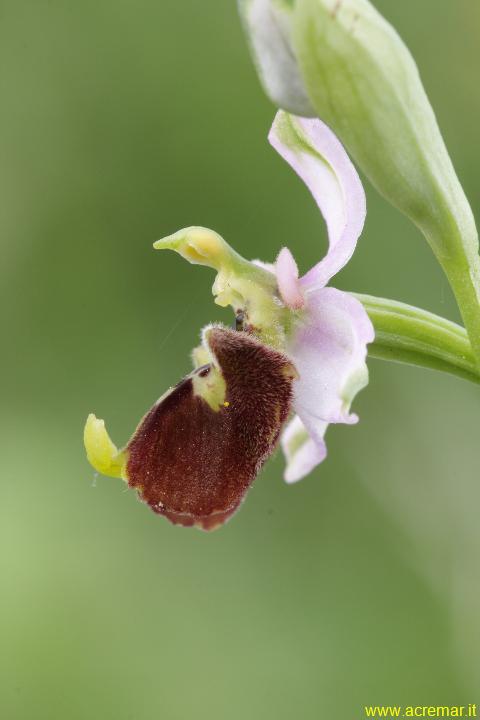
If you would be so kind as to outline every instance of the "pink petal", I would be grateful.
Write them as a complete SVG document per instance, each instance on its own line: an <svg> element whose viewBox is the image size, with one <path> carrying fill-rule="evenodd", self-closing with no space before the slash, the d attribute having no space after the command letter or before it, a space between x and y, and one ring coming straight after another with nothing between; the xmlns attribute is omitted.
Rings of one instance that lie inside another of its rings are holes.
<svg viewBox="0 0 480 720"><path fill-rule="evenodd" d="M289 249L284 247L280 252L276 261L275 268L278 286L280 294L285 304L292 309L300 309L304 304L304 298L299 284L298 269L297 265Z"/></svg>
<svg viewBox="0 0 480 720"><path fill-rule="evenodd" d="M316 428L317 430L315 441L311 436L297 414L289 423L282 434L281 441L282 448L287 462L287 466L284 474L284 478L287 483L294 483L306 476L320 463L325 459L327 452L325 443L323 439L323 435L327 427L327 423L323 423L323 432L320 436L317 432L322 430L318 422Z"/></svg>
<svg viewBox="0 0 480 720"><path fill-rule="evenodd" d="M366 211L365 195L360 179L345 150L332 131L321 120L302 118L280 111L276 115L268 140L281 156L287 161L309 188L327 224L329 243L329 249L326 257L312 268L300 281L303 288L309 291L325 286L328 282L348 261L354 252L358 238L363 228Z"/></svg>
<svg viewBox="0 0 480 720"><path fill-rule="evenodd" d="M323 425L317 433L317 423L354 423L358 421L356 414L350 414L350 405L357 392L368 383L368 373L366 363L367 343L372 342L374 337L373 327L366 312L360 302L347 293L329 287L311 292L308 296L308 303L304 316L298 320L287 349L300 376L294 384L294 408L312 436L318 434L323 438Z"/></svg>

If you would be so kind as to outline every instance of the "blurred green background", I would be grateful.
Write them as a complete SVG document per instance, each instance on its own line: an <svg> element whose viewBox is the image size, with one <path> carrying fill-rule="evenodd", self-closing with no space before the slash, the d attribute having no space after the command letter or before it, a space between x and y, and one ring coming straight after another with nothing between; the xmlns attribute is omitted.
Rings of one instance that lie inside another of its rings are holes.
<svg viewBox="0 0 480 720"><path fill-rule="evenodd" d="M245 256L272 260L281 245L290 245L304 270L325 251L325 230L309 194L265 141L274 110L261 91L247 51L233 1L123 0L5 0L0 7L0 187L2 354L0 546L0 718L7 720L103 720L291 718L362 718L364 704L463 704L480 701L479 441L480 389L457 379L399 365L371 361L371 383L355 403L362 420L357 427L335 427L328 432L329 459L310 477L292 488L282 482L283 459L278 452L258 478L241 512L223 529L210 535L174 527L149 511L118 481L95 476L83 455L82 430L88 411L104 417L116 443L125 442L142 414L163 391L189 370L189 354L204 323L232 318L210 301L211 271L190 266L174 254L153 252L151 242L190 223L214 227ZM480 6L471 0L377 1L377 5L396 26L415 54L457 170L475 209L478 205L480 95L478 91ZM370 215L357 254L335 282L338 287L401 299L457 319L449 288L420 234L367 186Z"/></svg>

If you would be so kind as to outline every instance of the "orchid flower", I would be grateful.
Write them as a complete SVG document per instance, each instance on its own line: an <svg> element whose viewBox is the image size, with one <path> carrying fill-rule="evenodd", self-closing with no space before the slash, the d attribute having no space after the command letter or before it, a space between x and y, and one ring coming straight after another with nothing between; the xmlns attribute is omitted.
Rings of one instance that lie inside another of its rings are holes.
<svg viewBox="0 0 480 720"><path fill-rule="evenodd" d="M366 361L367 344L374 340L373 327L361 303L351 295L326 285L353 255L365 218L365 197L361 182L343 147L329 128L319 120L300 118L281 111L276 116L268 140L308 186L327 224L329 243L327 255L301 278L290 250L283 248L274 264L247 261L230 248L218 234L204 228L189 227L153 244L156 249L174 249L193 264L207 265L217 270L213 291L217 305L234 307L236 330L213 324L202 330L202 345L193 351L194 371L161 397L143 419L123 451L118 451L106 432L104 422L90 414L85 427L85 444L89 461L99 472L124 479L155 512L164 515L173 523L210 530L224 523L238 508L261 467L280 440L286 459L285 481L293 483L306 475L326 457L325 432L330 423L355 423L359 418L349 410L356 393L369 382Z"/></svg>

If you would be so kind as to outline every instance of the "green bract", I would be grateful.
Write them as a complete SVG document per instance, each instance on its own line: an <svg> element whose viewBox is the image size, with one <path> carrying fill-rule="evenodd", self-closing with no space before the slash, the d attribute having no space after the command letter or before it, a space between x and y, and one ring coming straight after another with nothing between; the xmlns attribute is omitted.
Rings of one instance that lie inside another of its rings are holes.
<svg viewBox="0 0 480 720"><path fill-rule="evenodd" d="M265 87L273 101L298 114L316 114L334 130L358 164L382 195L405 214L421 229L446 273L457 298L476 356L480 358L480 265L478 253L478 237L472 212L456 175L412 56L396 32L367 0L240 0L240 7ZM275 80L280 73L285 80L281 87ZM293 78L292 92L288 92L289 78ZM263 18L263 26L255 22L258 17ZM308 97L308 103L298 99Z"/></svg>

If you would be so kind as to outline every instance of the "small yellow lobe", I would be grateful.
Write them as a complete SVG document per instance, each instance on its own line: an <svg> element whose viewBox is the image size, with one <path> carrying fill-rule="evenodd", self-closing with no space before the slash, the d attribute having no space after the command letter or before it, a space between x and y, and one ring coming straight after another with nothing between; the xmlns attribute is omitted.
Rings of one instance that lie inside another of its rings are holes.
<svg viewBox="0 0 480 720"><path fill-rule="evenodd" d="M104 421L97 419L94 414L90 414L87 419L84 431L84 442L89 462L97 472L112 477L116 477L125 479L125 470L127 459L125 452L119 452L111 440L105 428Z"/></svg>
<svg viewBox="0 0 480 720"><path fill-rule="evenodd" d="M223 403L224 407L229 407L230 403L227 401L226 401Z"/></svg>

